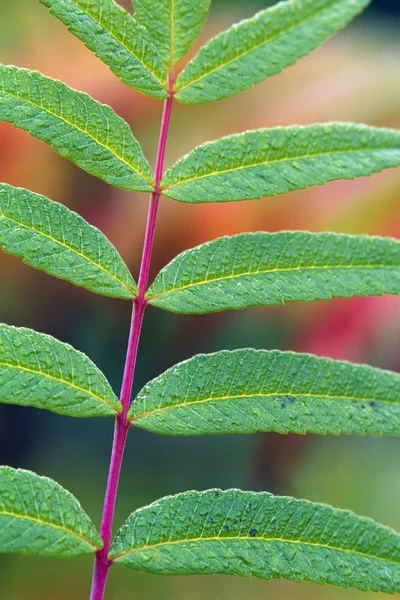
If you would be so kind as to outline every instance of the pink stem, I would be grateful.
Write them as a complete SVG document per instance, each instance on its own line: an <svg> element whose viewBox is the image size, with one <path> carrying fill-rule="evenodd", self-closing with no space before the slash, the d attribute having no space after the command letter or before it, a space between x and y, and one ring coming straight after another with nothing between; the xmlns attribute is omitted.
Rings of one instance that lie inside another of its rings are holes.
<svg viewBox="0 0 400 600"><path fill-rule="evenodd" d="M105 592L109 569L112 563L108 558L110 548L116 501L121 470L127 436L130 425L127 417L130 405L133 381L144 313L147 303L145 298L148 282L151 259L154 241L156 221L161 192L160 187L163 172L164 160L169 127L173 97L172 92L164 106L155 171L155 190L152 194L150 202L142 257L138 285L138 294L134 301L128 345L120 397L123 410L116 419L112 451L102 517L100 532L104 547L96 553L90 600L103 600Z"/></svg>

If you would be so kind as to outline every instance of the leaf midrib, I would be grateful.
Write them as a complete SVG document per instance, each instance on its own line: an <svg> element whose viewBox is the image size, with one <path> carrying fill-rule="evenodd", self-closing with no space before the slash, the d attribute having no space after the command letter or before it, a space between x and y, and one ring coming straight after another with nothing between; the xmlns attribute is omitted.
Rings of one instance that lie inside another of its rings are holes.
<svg viewBox="0 0 400 600"><path fill-rule="evenodd" d="M139 420L155 414L176 408L188 407L189 408L195 405L216 401L231 401L254 398L267 398L274 397L278 398L290 396L301 398L340 400L344 401L348 400L356 402L382 402L387 403L400 404L400 400L380 399L365 397L361 398L353 396L321 394L298 393L291 391L285 392L272 393L274 392L265 393L241 394L229 396L224 396L208 397L204 399L199 399L192 401L185 401L177 404L173 404L154 409L150 411L144 412L129 420L133 423Z"/></svg>
<svg viewBox="0 0 400 600"><path fill-rule="evenodd" d="M144 180L154 189L154 184L148 180L146 176L121 156L117 154L115 150L105 144L96 138L89 132L81 128L75 123L70 122L60 115L52 111L47 107L38 104L27 98L21 94L15 93L4 89L0 89L0 92L23 101L35 107L64 122L64 123L90 138L97 144L105 149L127 166ZM72 89L67 87L68 91L74 92ZM49 81L54 83L54 79ZM118 118L118 115L114 115Z"/></svg>
<svg viewBox="0 0 400 600"><path fill-rule="evenodd" d="M108 28L102 19L98 20L86 10L82 7L77 4L74 0L70 0L72 4L73 4L85 14L104 29L107 33L117 41L126 51L137 59L139 63L143 65L156 80L160 85L166 92L169 91L165 88L165 84L158 78L157 74L152 71L149 65L144 63L134 51L130 48L120 39ZM118 5L118 8L124 10L123 8Z"/></svg>
<svg viewBox="0 0 400 600"><path fill-rule="evenodd" d="M89 544L97 550L102 549L82 534L79 533L64 526L58 525L51 522L45 521L39 518L24 514L11 512L0 509L0 515L8 516L30 520L35 522L39 524L49 526L63 531L80 538Z"/></svg>
<svg viewBox="0 0 400 600"><path fill-rule="evenodd" d="M175 45L175 10L176 6L175 4L175 0L171 0L170 24L170 66L173 65L174 61Z"/></svg>
<svg viewBox="0 0 400 600"><path fill-rule="evenodd" d="M384 146L380 147L356 148L349 148L342 150L332 150L321 152L302 154L276 159L270 159L259 162L244 164L239 166L217 171L202 174L188 178L184 178L180 179L175 183L162 187L161 191L164 192L184 184L196 181L243 170L250 169L267 165L306 159L311 159L326 156L345 155L349 153L353 154L360 153L364 153L372 151L386 151L391 150L396 151L400 151L400 144L399 147L392 147ZM221 140L210 143L217 145ZM179 164L179 160L176 166L170 168L170 172ZM246 131L242 136L246 136ZM193 153L198 151L197 148ZM189 159L190 155L185 160ZM274 131L272 129L268 131Z"/></svg>
<svg viewBox="0 0 400 600"><path fill-rule="evenodd" d="M307 542L299 540L290 540L290 539L259 536L248 536L243 536L221 537L215 536L191 538L181 540L177 540L165 542L161 542L150 545L146 545L139 548L135 548L125 552L123 552L110 559L113 561L133 553L142 551L151 550L158 547L176 545L191 542L220 541L229 543L231 540L254 541L258 540L268 542L282 542L290 544L297 544L319 548L328 548L328 549L351 554L356 554L374 560L378 560L398 566L400 563L388 558L385 558L369 554L356 550L352 550L329 545L311 542Z"/></svg>
<svg viewBox="0 0 400 600"><path fill-rule="evenodd" d="M72 246L69 245L38 229L32 225L26 225L26 224L8 216L8 215L0 211L0 220L3 219L10 221L28 230L34 231L36 233L44 237L74 253L91 263L95 266L99 268L105 273L128 290L135 297L136 291L129 287L129 285L95 261L88 256L80 252Z"/></svg>
<svg viewBox="0 0 400 600"><path fill-rule="evenodd" d="M305 266L286 268L277 268L264 270L260 270L229 275L197 282L192 282L182 286L165 290L154 295L147 295L146 299L150 302L165 295L189 289L195 287L226 280L235 279L252 275L261 275L273 273L297 271L318 270L351 269L384 269L382 268L394 269L399 268L400 264L396 265L378 264L371 265L367 264L363 265L342 265L337 265Z"/></svg>
<svg viewBox="0 0 400 600"><path fill-rule="evenodd" d="M13 368L45 377L66 385L73 388L85 393L89 395L112 408L115 413L120 414L118 408L106 399L97 394L92 391L79 386L62 378L59 378L43 371L34 369L17 364L9 363L5 361L0 361L0 365L9 368Z"/></svg>
<svg viewBox="0 0 400 600"><path fill-rule="evenodd" d="M176 91L178 94L185 89L193 85L212 74L220 70L225 68L237 60L257 50L264 45L269 44L273 42L280 37L294 30L304 24L310 19L312 19L321 12L332 8L335 4L339 4L343 0L334 0L330 6L319 9L287 28L281 31L267 40L263 40L261 43L257 44L250 49L236 54L235 57L203 74L195 79L191 80L181 87L177 87ZM213 40L215 41L223 35L227 35L230 30L228 29ZM276 6L269 10L271 14L276 11Z"/></svg>

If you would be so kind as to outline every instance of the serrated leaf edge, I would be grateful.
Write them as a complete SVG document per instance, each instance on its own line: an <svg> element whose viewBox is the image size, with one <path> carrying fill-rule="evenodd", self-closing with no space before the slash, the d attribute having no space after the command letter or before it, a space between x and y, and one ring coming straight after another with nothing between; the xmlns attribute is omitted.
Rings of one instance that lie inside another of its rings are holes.
<svg viewBox="0 0 400 600"><path fill-rule="evenodd" d="M288 130L305 130L321 126L328 128L334 126L353 126L367 131L376 130L379 132L391 133L399 135L400 131L393 128L382 128L372 127L366 124L355 124L350 122L330 121L332 122L316 123L309 125L299 125L297 124L283 127L269 128L264 128L253 130L249 130L236 134L232 134L201 144L187 153L166 171L164 175L163 180L168 178L169 174L187 160L191 155L200 150L205 150L222 142L228 141L231 139L237 140L249 134L276 132ZM332 150L285 157L277 159L269 159L259 162L249 163L245 163L237 167L210 172L187 178L182 178L173 183L163 186L161 181L161 192L168 197L168 190L192 182L243 170L273 164L277 164L288 161L315 158L326 156L332 156L351 153L364 153L369 151L369 147L365 148L356 147L358 148L348 148L340 150ZM374 152L382 150L390 150L394 148L383 145L382 148L373 148ZM275 193L267 196L270 197L283 194L281 193ZM295 189L305 189L311 186L307 184L302 188ZM261 195L251 199L257 199L264 196ZM345 178L354 180L356 176L352 178ZM186 201L179 199L180 203ZM383 171L384 167L381 168L379 172Z"/></svg>
<svg viewBox="0 0 400 600"><path fill-rule="evenodd" d="M251 232L233 235L234 236L224 236L189 249L179 254L169 263L163 267L150 287L146 295L146 300L150 303L164 295L211 283L252 275L259 275L277 272L283 272L305 270L341 269L372 268L393 268L393 265L378 264L370 265L354 265L312 266L285 268L277 268L232 274L202 281L185 284L184 286L177 287L162 291L157 294L151 295L151 288L160 275L162 275L171 265L197 249L206 247L218 241L222 241L235 238L246 235L256 235L267 232L259 232ZM370 240L388 240L396 242L400 242L399 240L393 237L340 234L333 232L323 232L322 234L329 234L338 238L344 236L354 238L364 237ZM281 230L278 234L287 233L294 234L306 232L298 230ZM314 235L322 235L318 233L307 232ZM271 236L276 235L271 232Z"/></svg>
<svg viewBox="0 0 400 600"><path fill-rule="evenodd" d="M179 88L179 77L175 88L177 100L180 100L178 93L197 83L206 77L224 68L233 63L237 60L255 51L267 43L271 43L280 37L294 30L302 25L308 20L313 18L320 13L328 9L325 7L319 9L299 22L281 31L271 38L260 43L248 50L240 53L235 57L212 69L206 73L184 85ZM278 4L271 7L260 11L252 17L244 19L234 24L229 28L220 33L209 41L204 47L205 47L231 32L235 31L243 25L257 19L263 13L270 12L270 14L276 11ZM290 64L281 68L279 72L281 72L289 66L294 64L299 60L310 54L316 49L312 49L304 55L299 58L295 58ZM337 31L323 39L323 43L336 35ZM189 65L197 59L197 55L187 64ZM290 2L279 2L279 4L287 4ZM367 0L366 5L372 0ZM361 7L359 13L364 9ZM336 4L342 0L337 0ZM180 76L185 72L185 69Z"/></svg>
<svg viewBox="0 0 400 600"><path fill-rule="evenodd" d="M168 90L166 87L167 81L160 80L156 73L151 70L147 64L143 63L141 59L138 55L133 52L132 48L128 48L124 42L124 41L115 36L114 32L107 28L104 23L97 20L82 7L77 5L73 0L68 0L72 3L88 17L103 28L106 32L118 42L126 51L137 59L149 72L165 91L168 96ZM118 10L122 13L126 13L138 27L143 29L143 30L146 35L147 41L150 45L152 41L148 38L146 29L143 27L135 20L132 17L123 7L118 4L114 2L114 3ZM96 51L95 53L96 57L100 58ZM156 49L153 44L154 51L156 52Z"/></svg>
<svg viewBox="0 0 400 600"><path fill-rule="evenodd" d="M52 522L48 522L38 518L27 515L5 511L0 509L0 515L11 516L11 517L20 518L25 520L29 520L52 528L59 529L66 532L71 535L73 535L80 538L92 546L96 550L101 550L103 546L97 546L90 540L81 534L60 525L53 524Z"/></svg>
<svg viewBox="0 0 400 600"><path fill-rule="evenodd" d="M104 148L141 177L151 187L151 191L155 191L154 181L148 179L147 175L143 174L139 169L131 164L118 154L112 148L101 142L90 133L84 129L78 127L76 123L70 122L60 115L41 105L36 103L31 100L9 91L0 90L0 94L8 95L23 101L35 107L64 122L69 126L74 128L81 133L87 136L100 146ZM110 109L111 107L94 99L90 95L69 86L63 82L47 76L36 70L32 70L16 67L29 74L37 74L42 77L44 77L49 81L61 84L74 93L84 96L95 102L101 106ZM15 65L2 65L0 62L0 66L10 67Z"/></svg>
<svg viewBox="0 0 400 600"><path fill-rule="evenodd" d="M57 381L70 387L90 395L97 400L104 404L108 405L117 415L122 411L122 406L120 411L111 403L105 399L100 396L89 390L76 385L62 378L55 377L43 371L31 369L20 365L4 362L0 360L0 366L3 366L20 370L31 373L40 375L46 378Z"/></svg>
<svg viewBox="0 0 400 600"><path fill-rule="evenodd" d="M281 542L289 544L297 544L305 546L310 546L320 548L326 548L350 554L354 554L381 561L386 563L390 563L398 566L399 563L393 560L371 555L355 550L351 550L339 547L331 546L324 544L313 543L296 540L290 540L283 538L266 537L245 535L243 536L227 537L225 538L216 536L191 538L180 539L182 540L161 542L151 545L142 546L120 554L114 557L110 553L109 557L113 562L128 555L138 552L163 546L167 546L176 545L193 542L206 542L210 541L229 542L232 540L253 540L251 541L259 540L267 542Z"/></svg>
<svg viewBox="0 0 400 600"><path fill-rule="evenodd" d="M391 371L372 366L365 363L353 363L349 361L332 359L327 357L321 357L308 353L298 353L289 351L267 350L258 350L248 347L237 350L224 350L212 353L201 353L174 365L155 378L151 380L141 389L136 398L147 391L155 382L162 379L177 369L191 362L195 359L207 358L211 359L218 356L227 356L242 353L248 351L255 353L265 354L272 353L291 357L295 357L299 356L312 359L322 359L331 363L355 367L367 368L373 372L377 371L397 375L396 372ZM287 396L287 393L264 393L236 394L224 396L214 396L199 400L191 401L186 400L172 405L162 406L147 412L143 412L129 419L130 423L134 425L139 421L151 415L186 406L191 407L196 405L214 401L234 400L246 398L269 397L274 397ZM376 398L368 397L359 398L351 396L340 396L324 394L297 393L297 392L292 395L303 398L325 398L335 400L346 400L363 401L367 402L376 400ZM379 400L382 402L390 402L394 404L400 404L400 397L399 400ZM135 405L135 399L131 406L131 412Z"/></svg>
<svg viewBox="0 0 400 600"><path fill-rule="evenodd" d="M99 535L90 518L81 506L79 502L74 495L55 481L48 477L39 475L31 471L24 469L14 469L11 467L6 467L9 471L25 474L29 476L35 475L38 479L50 482L50 484L55 485L61 489L69 498L76 505L82 510L89 520L94 530L98 536L101 542L99 546L98 546L92 541L75 531L63 526L55 524L49 521L45 521L39 518L28 515L24 515L19 513L14 513L0 509L0 514L2 514L18 518L26 519L51 527L65 531L69 534L73 535L82 539L90 545L96 550L101 550L103 547L103 543ZM13 484L15 480L11 477Z"/></svg>
<svg viewBox="0 0 400 600"><path fill-rule="evenodd" d="M290 540L283 538L269 538L258 536L243 535L245 536L225 537L212 536L205 538L199 537L170 541L158 542L155 544L142 546L113 556L112 551L112 545L109 555L109 559L113 562L125 556L148 549L157 547L182 544L187 542L216 541L228 541L237 539L244 540L250 539L254 541L258 539L263 541L270 542L279 541L290 544L302 544L308 546L331 549L367 557L391 563L398 566L399 563L390 559L368 554L354 550L321 544L316 543L304 542L300 540ZM200 499L207 494L214 492L217 495L232 492L257 494L272 498L279 498L280 500L287 501L300 500L289 496L276 496L267 492L260 492L246 491L236 488L232 488L225 490L218 488L213 488L202 492L195 490L191 490L178 494L165 496L146 506L140 508L135 511L131 515L139 513L150 508L156 507L166 501L176 499L183 495L193 493L199 495ZM368 522L376 524L374 520L368 517L361 517L352 511L344 509L334 509L345 515L351 515ZM319 507L327 507L332 509L332 506L324 503L312 502L308 500L301 500L307 504ZM382 525L380 526L393 533L397 533L393 528ZM127 525L127 521L117 533L117 537Z"/></svg>
<svg viewBox="0 0 400 600"><path fill-rule="evenodd" d="M11 364L0 360L0 365L25 371L40 375L49 379L55 380L68 386L90 395L97 400L104 404L108 405L118 416L122 411L122 406L116 395L115 397L117 406L114 406L111 402L88 389L81 387L62 378L55 377L41 370L30 369L17 364ZM113 391L108 381L104 375L87 355L67 343L61 342L52 336L44 333L40 333L40 336L54 342L60 343L79 355L85 360L89 360L92 365L101 375L110 387L110 391ZM8 329L19 331L39 333L31 329L23 327L17 327L10 325L5 325ZM0 332L1 328L2 323L0 323ZM25 471L29 473L31 471Z"/></svg>
<svg viewBox="0 0 400 600"><path fill-rule="evenodd" d="M137 294L138 290L130 287L122 280L95 261L88 256L82 253L75 248L57 239L50 235L45 233L33 226L28 226L24 223L12 218L1 212L1 207L0 210L0 220L3 219L14 223L27 230L33 231L41 236L51 240L53 242L71 251L94 265L120 284L129 291L133 299ZM16 188L14 189L25 191L24 188ZM86 287L82 284L76 287ZM4 252L10 254L5 250L2 249ZM91 225L90 225L90 227L98 229ZM22 258L24 264L26 260Z"/></svg>

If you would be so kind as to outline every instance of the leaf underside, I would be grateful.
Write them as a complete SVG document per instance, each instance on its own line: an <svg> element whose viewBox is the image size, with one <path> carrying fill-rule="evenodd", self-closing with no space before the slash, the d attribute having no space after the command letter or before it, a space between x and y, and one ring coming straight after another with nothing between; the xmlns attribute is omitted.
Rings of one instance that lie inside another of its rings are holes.
<svg viewBox="0 0 400 600"><path fill-rule="evenodd" d="M275 497L268 493L243 492L239 490L211 490L204 492L188 492L164 498L133 513L117 535L111 550L111 558L133 569L159 574L229 574L247 577L256 576L266 580L283 578L298 582L306 580L321 584L330 583L338 586L392 593L400 591L400 536L392 530L377 524L370 519L359 517L348 511L336 510L328 506L285 497Z"/></svg>
<svg viewBox="0 0 400 600"><path fill-rule="evenodd" d="M267 305L281 305L287 302L300 301L328 300L334 297L343 298L375 296L386 294L396 295L400 293L400 241L389 238L289 231L275 233L246 233L230 237L223 237L184 252L161 270L147 293L148 301L155 306L178 313L207 313L225 310Z"/></svg>
<svg viewBox="0 0 400 600"><path fill-rule="evenodd" d="M61 342L50 336L27 329L0 324L0 403L15 404L49 410L56 413L74 417L95 417L115 416L122 408L105 377L89 358L69 345Z"/></svg>
<svg viewBox="0 0 400 600"><path fill-rule="evenodd" d="M0 246L5 252L21 257L26 264L99 294L119 298L132 299L137 291L137 287L131 276L129 271L114 247L98 229L90 225L75 212L42 196L20 188L15 188L6 184L0 184Z"/></svg>
<svg viewBox="0 0 400 600"><path fill-rule="evenodd" d="M256 199L266 196L273 196L338 180L353 179L357 177L370 175L400 165L400 131L345 123L331 123L314 125L283 127L257 130L229 136L216 141L203 144L181 159L167 171L162 182L164 195L179 201L192 203L221 202Z"/></svg>
<svg viewBox="0 0 400 600"><path fill-rule="evenodd" d="M400 436L400 374L369 367L309 355L286 352L244 349L233 351L223 351L207 355L203 354L176 365L146 385L131 406L129 417L136 426L159 434L188 436L207 434L252 433L259 431L272 431L282 433L354 434L393 435Z"/></svg>
<svg viewBox="0 0 400 600"><path fill-rule="evenodd" d="M113 0L97 0L93 3L86 0L38 0L51 11L50 12L67 26L70 32L78 38L91 50L126 84L145 94L158 98L168 98L166 72L160 59L158 51L154 46L146 30L132 18L132 16Z"/></svg>
<svg viewBox="0 0 400 600"><path fill-rule="evenodd" d="M134 0L135 19L145 27L153 40L157 41L157 47L160 57L167 66L171 66L179 61L188 51L198 36L208 15L210 0L165 0Z"/></svg>
<svg viewBox="0 0 400 600"><path fill-rule="evenodd" d="M0 120L10 123L49 145L57 152L70 160L87 172L111 184L124 189L146 192L152 191L154 182L151 168L129 127L111 108L96 101L86 94L72 89L61 82L49 78L37 72L11 66L0 65Z"/></svg>
<svg viewBox="0 0 400 600"><path fill-rule="evenodd" d="M102 547L102 542L91 521L78 502L72 495L53 480L28 471L1 466L0 471L0 552L9 553L35 554L45 556L70 557L93 553Z"/></svg>
<svg viewBox="0 0 400 600"><path fill-rule="evenodd" d="M202 103L214 101L229 97L249 88L267 78L280 72L321 45L324 41L342 28L368 5L371 0L290 0L258 13L253 17L240 22L207 43L186 67L177 80L177 99L186 103Z"/></svg>

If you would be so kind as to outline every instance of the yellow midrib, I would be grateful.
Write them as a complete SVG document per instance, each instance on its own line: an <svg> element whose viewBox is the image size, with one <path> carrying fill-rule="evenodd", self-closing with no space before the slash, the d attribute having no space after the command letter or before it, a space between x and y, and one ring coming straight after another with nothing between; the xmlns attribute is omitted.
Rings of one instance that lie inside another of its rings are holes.
<svg viewBox="0 0 400 600"><path fill-rule="evenodd" d="M257 536L251 537L253 536L245 536L219 537L215 536L205 537L200 537L188 539L156 543L152 545L146 545L139 548L135 548L121 553L111 559L114 561L133 553L142 551L151 550L158 547L176 545L180 544L213 541L217 541L230 542L231 540L252 541L258 540L268 542L282 542L290 544L296 544L320 548L327 548L331 550L352 554L356 554L370 559L382 561L386 563L391 563L399 567L400 563L390 559L364 553L356 550L352 550L318 543L306 542L299 540L293 540L282 538L270 538Z"/></svg>
<svg viewBox="0 0 400 600"><path fill-rule="evenodd" d="M191 401L187 401L160 407L140 414L131 419L131 423L146 417L172 409L186 407L190 408L195 405L218 401L233 401L242 399L279 397L293 396L297 398L301 398L339 400L348 400L362 402L370 402L374 401L385 402L391 402L395 404L400 404L400 401L384 399L369 398L365 397L329 395L325 393L318 394L300 393L287 391L289 392L272 392L264 393L240 394L228 396L223 396L209 397L202 399Z"/></svg>
<svg viewBox="0 0 400 600"><path fill-rule="evenodd" d="M81 387L62 378L59 378L52 375L39 370L32 369L18 364L9 363L5 361L0 361L0 366L11 368L15 368L20 370L45 377L66 385L91 396L96 399L112 408L115 413L118 413L117 407L115 406L106 399L93 392L92 391Z"/></svg>
<svg viewBox="0 0 400 600"><path fill-rule="evenodd" d="M105 273L124 287L134 296L136 292L128 286L125 282L109 271L100 264L96 262L88 256L78 251L78 250L71 246L38 229L32 225L28 225L15 219L8 216L7 214L0 212L0 219L3 218L29 230L31 230L40 235L63 247L72 252L91 263L97 267Z"/></svg>
<svg viewBox="0 0 400 600"><path fill-rule="evenodd" d="M106 24L101 18L97 19L79 4L73 0L72 0L75 5L85 14L90 18L91 18L99 25L112 37L130 54L136 58L149 72L160 85L164 91L167 91L164 86L164 82L158 78L157 74L153 72L148 64L144 64L137 54L135 54L134 50L126 45L120 38L116 36L114 32L109 29ZM118 5L118 10L125 12L123 8ZM131 19L131 14L130 16L128 12L128 14Z"/></svg>
<svg viewBox="0 0 400 600"><path fill-rule="evenodd" d="M308 20L313 18L319 13L332 8L336 4L338 4L340 0L332 0L331 5L327 7L320 8L307 16L286 28L281 30L277 34L266 40L265 39L261 42L250 48L238 53L231 59L223 63L204 73L180 87L178 86L176 90L178 94L182 91L218 71L225 68L236 61L257 50L264 45L269 44L273 42L280 37L294 30L304 24ZM273 14L276 10L276 6L268 10L268 14ZM229 34L229 30L223 33ZM252 20L248 19L247 22ZM213 40L209 43L211 44Z"/></svg>
<svg viewBox="0 0 400 600"><path fill-rule="evenodd" d="M193 282L186 285L165 290L152 296L148 294L146 297L150 303L164 295L186 290L195 287L217 282L253 275L262 275L272 273L313 270L355 269L370 269L393 268L399 268L400 265L395 265L379 264L371 265L367 264L363 265L342 265L337 265L306 266L287 268L278 268L243 272L197 282Z"/></svg>
<svg viewBox="0 0 400 600"><path fill-rule="evenodd" d="M104 148L138 175L154 189L153 183L147 179L147 177L131 164L122 157L117 154L115 150L100 141L87 131L79 127L78 125L67 120L60 115L51 111L48 107L44 107L23 96L5 89L3 88L0 92L9 95L29 104L40 110L42 110L52 116L62 121L72 128L74 128L81 133L87 136L100 146ZM51 84L55 82L50 79ZM91 99L95 102L97 101Z"/></svg>
<svg viewBox="0 0 400 600"><path fill-rule="evenodd" d="M97 550L102 548L98 546L95 543L88 539L83 535L79 533L69 529L64 526L45 521L37 517L16 513L11 512L0 509L0 515L4 515L33 521L39 524L44 525L58 529L80 538Z"/></svg>
<svg viewBox="0 0 400 600"><path fill-rule="evenodd" d="M300 154L292 156L287 156L277 159L270 159L259 162L241 164L240 166L228 168L223 170L209 172L188 178L182 178L162 188L162 192L166 195L165 192L169 190L191 182L240 171L269 165L300 160L319 158L319 157L361 153L373 151L386 151L391 150L400 152L400 142L398 147L392 147L384 146L380 147L348 148L336 150L331 150L312 153ZM223 138L214 142L210 142L206 145L218 144L225 139ZM171 167L170 172L179 165L180 160L175 166ZM192 151L197 152L200 147ZM273 132L273 129L268 130ZM243 136L247 135L244 132Z"/></svg>

